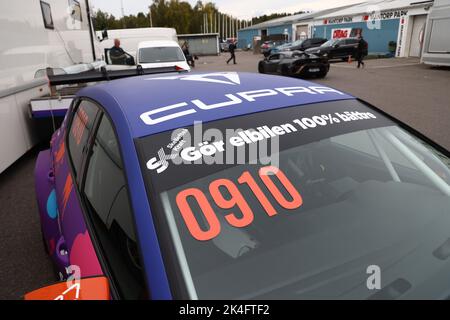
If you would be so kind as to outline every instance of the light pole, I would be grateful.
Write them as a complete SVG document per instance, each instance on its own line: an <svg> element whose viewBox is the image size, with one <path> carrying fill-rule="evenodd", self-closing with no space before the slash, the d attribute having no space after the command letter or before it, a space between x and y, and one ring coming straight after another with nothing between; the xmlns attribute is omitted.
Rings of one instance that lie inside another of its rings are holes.
<svg viewBox="0 0 450 320"><path fill-rule="evenodd" d="M121 6L122 20L123 28L126 28L125 21L125 14L124 9L123 0L121 0Z"/></svg>
<svg viewBox="0 0 450 320"><path fill-rule="evenodd" d="M151 29L153 26L152 19L152 15L151 6L149 6L149 17L150 25Z"/></svg>
<svg viewBox="0 0 450 320"><path fill-rule="evenodd" d="M224 35L225 39L229 38L228 37L228 18L225 14L224 19L225 24Z"/></svg>

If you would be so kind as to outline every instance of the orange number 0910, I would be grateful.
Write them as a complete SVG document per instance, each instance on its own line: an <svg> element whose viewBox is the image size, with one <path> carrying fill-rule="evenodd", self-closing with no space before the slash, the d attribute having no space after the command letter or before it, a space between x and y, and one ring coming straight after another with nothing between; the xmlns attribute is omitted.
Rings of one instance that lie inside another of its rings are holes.
<svg viewBox="0 0 450 320"><path fill-rule="evenodd" d="M176 202L187 228L193 237L200 241L207 241L213 239L219 235L221 230L221 225L218 217L203 191L197 188L188 188L178 193L176 197ZM209 186L209 192L215 203L220 209L231 210L224 217L227 223L234 227L239 228L246 227L252 223L254 219L254 214L235 182L228 179L218 179L211 182ZM273 166L269 166L259 169L259 177L270 193L279 205L285 209L291 210L299 208L303 204L303 200L300 194L295 187L282 171L278 168ZM276 215L277 211L249 171L244 171L237 181L239 185L247 185L266 213L270 217ZM200 209L204 224L207 226L206 230L202 229L191 207L188 202L189 198L195 199ZM271 176L275 176L279 181L290 196L290 200L286 198L273 181ZM224 194L222 190L226 190L226 197ZM239 213L235 212L239 209Z"/></svg>

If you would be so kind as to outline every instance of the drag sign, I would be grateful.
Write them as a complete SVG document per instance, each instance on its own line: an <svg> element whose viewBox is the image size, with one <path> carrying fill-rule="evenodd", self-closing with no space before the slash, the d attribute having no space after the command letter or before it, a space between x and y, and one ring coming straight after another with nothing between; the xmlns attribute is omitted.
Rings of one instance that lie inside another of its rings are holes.
<svg viewBox="0 0 450 320"><path fill-rule="evenodd" d="M352 28L341 28L337 29L332 29L332 38L335 39L345 38L349 38L351 34Z"/></svg>

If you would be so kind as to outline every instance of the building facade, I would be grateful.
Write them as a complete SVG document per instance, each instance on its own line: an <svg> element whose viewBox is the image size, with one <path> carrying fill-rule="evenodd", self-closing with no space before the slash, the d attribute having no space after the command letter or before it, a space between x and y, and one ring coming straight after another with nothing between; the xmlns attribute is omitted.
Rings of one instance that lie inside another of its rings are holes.
<svg viewBox="0 0 450 320"><path fill-rule="evenodd" d="M335 38L350 37L362 34L369 45L369 53L375 55L402 57L420 57L422 49L423 37L428 12L433 2L429 1L412 2L409 0L386 0L384 1L370 1L325 15L317 16L314 21L312 27L312 35L318 37L323 37L329 39Z"/></svg>
<svg viewBox="0 0 450 320"><path fill-rule="evenodd" d="M428 12L434 1L392 0L372 0L358 4L310 13L291 16L265 22L239 31L239 47L244 47L253 42L254 37L260 37L263 41L265 36L287 33L288 41L292 41L312 37L320 37L328 39L350 37L362 34L369 45L369 54L384 56L407 57L421 57L424 34Z"/></svg>
<svg viewBox="0 0 450 320"><path fill-rule="evenodd" d="M324 10L316 12L303 13L275 19L251 26L238 31L238 48L246 48L248 44L253 44L254 39L256 38L264 40L265 38L270 37L279 36L276 38L282 38L288 41L293 41L310 37L311 35L311 27L315 17L321 15L322 15L349 7L350 6L345 6L336 8Z"/></svg>

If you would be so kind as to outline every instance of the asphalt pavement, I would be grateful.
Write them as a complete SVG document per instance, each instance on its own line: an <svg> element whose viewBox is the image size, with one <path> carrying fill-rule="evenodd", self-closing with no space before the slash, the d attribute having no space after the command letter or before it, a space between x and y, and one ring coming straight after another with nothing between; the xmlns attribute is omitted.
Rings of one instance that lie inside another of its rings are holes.
<svg viewBox="0 0 450 320"><path fill-rule="evenodd" d="M0 299L21 299L25 293L52 283L56 280L50 261L45 253L42 241L34 185L33 173L36 156L39 149L37 148L29 152L5 172L0 175Z"/></svg>
<svg viewBox="0 0 450 320"><path fill-rule="evenodd" d="M356 63L333 63L327 78L316 81L364 99L412 126L450 150L450 70L445 68L433 68L419 64L418 59L378 59L366 61L365 69L356 69ZM24 293L51 283L56 279L50 262L44 252L35 197L33 175L34 165L39 147L28 153L0 176L0 299L20 299ZM257 63L263 57L249 52L237 52L237 65L226 64L229 54L211 57L199 57L195 70L200 71L238 71L257 72Z"/></svg>

